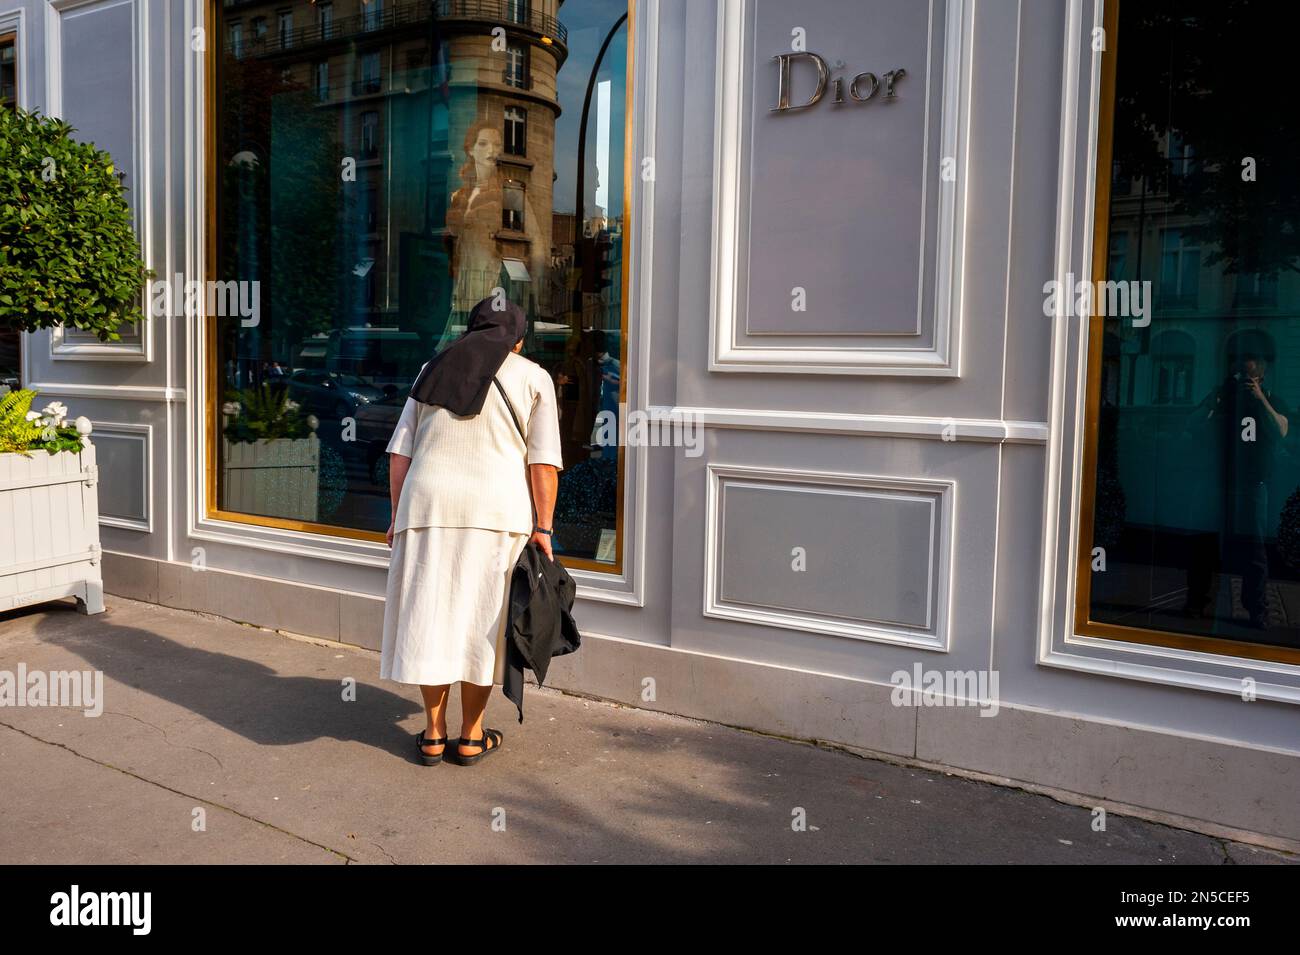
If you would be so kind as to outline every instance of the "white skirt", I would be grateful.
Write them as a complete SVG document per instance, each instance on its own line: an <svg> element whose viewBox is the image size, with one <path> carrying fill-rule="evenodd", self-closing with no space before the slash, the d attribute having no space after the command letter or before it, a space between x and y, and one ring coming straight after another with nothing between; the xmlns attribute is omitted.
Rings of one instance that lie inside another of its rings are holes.
<svg viewBox="0 0 1300 955"><path fill-rule="evenodd" d="M421 527L396 533L388 575L380 669L380 678L408 684L439 685L462 681L483 686L502 683L505 669L505 632L509 577L527 541L528 535L479 528Z"/></svg>

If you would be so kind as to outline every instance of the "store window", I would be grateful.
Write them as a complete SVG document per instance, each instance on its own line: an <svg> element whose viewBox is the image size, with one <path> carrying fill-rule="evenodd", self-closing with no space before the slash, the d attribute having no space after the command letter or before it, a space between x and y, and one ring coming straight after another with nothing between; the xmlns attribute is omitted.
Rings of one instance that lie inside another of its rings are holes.
<svg viewBox="0 0 1300 955"><path fill-rule="evenodd" d="M1098 282L1125 284L1131 304L1127 310L1098 291L1090 330L1088 396L1076 627L1081 634L1259 659L1300 662L1300 274L1300 194L1293 168L1300 140L1300 118L1267 92L1289 85L1290 28L1255 15L1256 5L1244 0L1147 0L1107 6L1099 166L1110 173L1099 183L1097 216ZM1244 96L1236 76L1251 76L1251 92Z"/></svg>
<svg viewBox="0 0 1300 955"><path fill-rule="evenodd" d="M560 401L564 461L556 513L556 548L572 566L617 571L621 566L622 449L603 443L625 397L626 317L624 304L629 58L626 2L595 0L478 4L449 0L384 8L373 0L354 15L334 17L329 30L299 29L289 51L245 45L241 59L233 56L226 5L213 1L219 36L228 39L216 62L213 279L258 285L258 318L210 315L209 514L221 519L380 540L390 520L386 445L420 365L462 331L473 306L499 288L530 316L524 354L548 370ZM509 98L500 77L537 78L528 114ZM322 24L320 6L304 1L282 11L284 23ZM508 26L514 51L482 42L494 25ZM339 81L322 105L332 63ZM534 147L523 160L530 123Z"/></svg>

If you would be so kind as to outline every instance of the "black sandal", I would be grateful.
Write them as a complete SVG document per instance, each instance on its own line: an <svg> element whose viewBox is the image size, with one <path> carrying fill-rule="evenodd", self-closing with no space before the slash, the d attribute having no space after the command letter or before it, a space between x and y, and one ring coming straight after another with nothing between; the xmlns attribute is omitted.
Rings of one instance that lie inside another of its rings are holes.
<svg viewBox="0 0 1300 955"><path fill-rule="evenodd" d="M472 765L487 755L496 752L501 746L503 742L503 734L498 730L490 728L485 728L483 736L477 739L460 737L459 744L463 745L483 747L482 751L471 755L463 755L455 748L448 752L448 759L460 765ZM490 739L492 743L490 747L486 745Z"/></svg>
<svg viewBox="0 0 1300 955"><path fill-rule="evenodd" d="M424 730L419 730L415 735L417 752L424 765L429 766L436 765L443 761L446 751L446 746L449 741L447 737L429 739L424 736ZM443 751L437 754L428 754L424 752L423 746L443 745Z"/></svg>

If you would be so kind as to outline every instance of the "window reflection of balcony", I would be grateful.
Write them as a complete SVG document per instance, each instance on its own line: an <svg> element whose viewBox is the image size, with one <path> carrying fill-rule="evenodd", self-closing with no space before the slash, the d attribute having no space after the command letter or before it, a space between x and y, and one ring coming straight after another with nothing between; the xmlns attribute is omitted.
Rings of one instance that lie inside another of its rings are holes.
<svg viewBox="0 0 1300 955"><path fill-rule="evenodd" d="M554 17L532 9L531 4L513 0L434 0L438 17L445 20L454 19L471 20L488 24L504 24L519 28L534 35L545 44L557 47L557 55L561 60L567 55L567 28Z"/></svg>
<svg viewBox="0 0 1300 955"><path fill-rule="evenodd" d="M370 9L348 17L332 17L308 26L287 29L272 35L243 39L238 56L267 56L320 44L346 41L362 34L371 35L384 31L414 26L429 21L431 6L439 20L460 20L493 25L508 25L512 30L530 34L553 51L561 62L567 57L567 28L555 17L533 10L530 5L509 0L432 0L426 3L410 0L379 9ZM239 6L239 0L227 1L227 6ZM526 70L523 80L530 85L530 76Z"/></svg>
<svg viewBox="0 0 1300 955"><path fill-rule="evenodd" d="M392 29L408 27L429 21L430 4L426 2L407 2L380 9L369 8L354 16L321 18L315 24L289 30L280 35L243 43L243 54L257 56L270 55L284 50L330 42L347 40L361 34L372 34Z"/></svg>
<svg viewBox="0 0 1300 955"><path fill-rule="evenodd" d="M351 87L351 91L353 96L376 94L380 92L382 88L382 79L378 77L366 77L352 82Z"/></svg>

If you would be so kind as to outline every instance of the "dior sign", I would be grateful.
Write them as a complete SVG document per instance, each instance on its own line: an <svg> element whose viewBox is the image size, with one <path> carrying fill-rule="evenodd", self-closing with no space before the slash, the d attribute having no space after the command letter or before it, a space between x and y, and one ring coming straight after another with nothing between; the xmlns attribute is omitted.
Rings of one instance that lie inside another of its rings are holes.
<svg viewBox="0 0 1300 955"><path fill-rule="evenodd" d="M843 77L831 78L827 61L818 54L810 52L781 53L772 58L778 62L778 89L777 104L768 111L780 112L810 108L820 102L826 93L828 85L833 87L832 104L841 104L845 102L845 82ZM899 68L878 75L871 72L859 72L848 82L847 93L853 102L867 102L883 89L883 98L894 98L896 94L896 84L907 75L905 69ZM790 104L790 82L792 62L803 59L810 60L817 71L817 85L810 99L804 104Z"/></svg>

